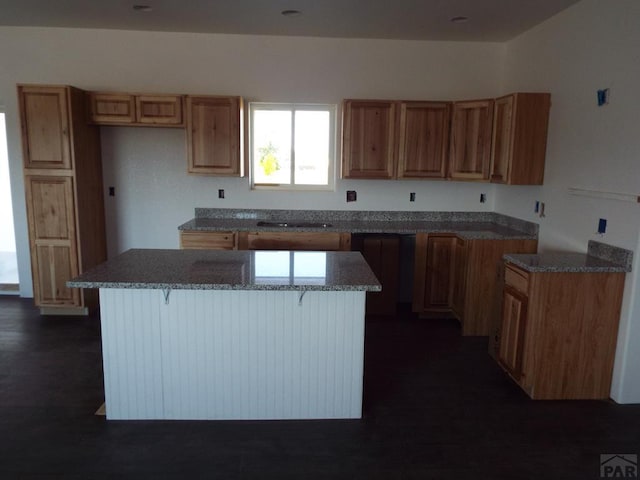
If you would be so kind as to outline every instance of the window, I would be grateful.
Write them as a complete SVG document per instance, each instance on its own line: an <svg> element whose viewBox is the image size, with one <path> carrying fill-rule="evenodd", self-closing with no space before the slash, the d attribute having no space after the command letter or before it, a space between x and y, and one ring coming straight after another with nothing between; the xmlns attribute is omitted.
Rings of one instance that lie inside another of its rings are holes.
<svg viewBox="0 0 640 480"><path fill-rule="evenodd" d="M335 105L277 104L266 103L250 103L249 109L250 119L250 156L252 188L316 190L332 190L334 186L334 174L336 109Z"/></svg>

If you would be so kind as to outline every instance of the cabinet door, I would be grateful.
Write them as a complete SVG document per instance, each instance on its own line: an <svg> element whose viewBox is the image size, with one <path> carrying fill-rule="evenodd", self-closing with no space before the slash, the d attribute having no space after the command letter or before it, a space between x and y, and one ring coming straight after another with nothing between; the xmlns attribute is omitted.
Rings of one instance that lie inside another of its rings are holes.
<svg viewBox="0 0 640 480"><path fill-rule="evenodd" d="M464 309L466 288L467 272L467 242L462 239L456 238L454 249L454 271L452 301L452 308L458 319L462 322L464 318Z"/></svg>
<svg viewBox="0 0 640 480"><path fill-rule="evenodd" d="M383 287L382 292L366 292L366 313L376 315L395 315L397 302L399 268L400 240L398 236L384 236L368 235L362 241L362 245L359 245L362 254Z"/></svg>
<svg viewBox="0 0 640 480"><path fill-rule="evenodd" d="M514 98L512 95L496 99L494 108L493 131L491 170L491 181L495 183L503 183L507 182L508 178L510 158L512 157L513 102Z"/></svg>
<svg viewBox="0 0 640 480"><path fill-rule="evenodd" d="M450 178L460 180L489 180L493 107L493 100L480 100L467 102L457 102L453 104L452 123L452 128L450 140L449 173Z"/></svg>
<svg viewBox="0 0 640 480"><path fill-rule="evenodd" d="M26 169L72 169L69 126L68 92L66 87L19 86L18 91L22 133L22 140L24 163Z"/></svg>
<svg viewBox="0 0 640 480"><path fill-rule="evenodd" d="M527 316L527 297L509 286L505 286L503 298L502 326L500 340L499 361L507 370L512 375L515 380L519 381L522 376L522 364L525 335L525 331Z"/></svg>
<svg viewBox="0 0 640 480"><path fill-rule="evenodd" d="M543 183L549 113L550 107L550 93L515 93L496 100L494 112L494 124L492 154L491 181L497 183L532 185L539 185Z"/></svg>
<svg viewBox="0 0 640 480"><path fill-rule="evenodd" d="M343 125L342 178L358 178L389 179L394 177L395 167L396 135L396 102L388 101L368 101L346 100L343 107Z"/></svg>
<svg viewBox="0 0 640 480"><path fill-rule="evenodd" d="M242 176L241 153L241 117L242 101L240 97L198 97L188 96L186 101L187 109L187 131L188 169L189 173L207 174L225 176Z"/></svg>
<svg viewBox="0 0 640 480"><path fill-rule="evenodd" d="M403 102L400 107L398 169L397 178L444 178L446 174L446 161L447 157L450 115L450 104L445 102Z"/></svg>
<svg viewBox="0 0 640 480"><path fill-rule="evenodd" d="M446 311L451 310L454 272L454 253L455 235L437 235L416 234L416 241L413 308L415 312Z"/></svg>
<svg viewBox="0 0 640 480"><path fill-rule="evenodd" d="M113 93L89 93L91 122L98 124L130 124L134 123L136 117L134 96L129 94Z"/></svg>
<svg viewBox="0 0 640 480"><path fill-rule="evenodd" d="M135 99L136 105L136 121L141 124L146 125L173 126L183 126L183 120L182 97L174 95L136 95Z"/></svg>
<svg viewBox="0 0 640 480"><path fill-rule="evenodd" d="M65 282L78 274L77 252L72 181L72 177L54 177L26 176L26 186L27 208L35 302L39 306L64 305L80 305L80 297L77 289L68 289Z"/></svg>

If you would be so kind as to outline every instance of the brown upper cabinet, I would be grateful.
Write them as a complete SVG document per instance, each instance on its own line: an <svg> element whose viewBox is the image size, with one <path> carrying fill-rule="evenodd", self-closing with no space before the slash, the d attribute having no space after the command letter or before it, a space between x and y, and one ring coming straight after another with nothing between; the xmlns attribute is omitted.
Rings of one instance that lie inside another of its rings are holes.
<svg viewBox="0 0 640 480"><path fill-rule="evenodd" d="M490 99L473 101L454 102L453 106L451 127L449 161L449 177L454 180L489 181L492 129L493 107L494 101Z"/></svg>
<svg viewBox="0 0 640 480"><path fill-rule="evenodd" d="M395 174L396 130L396 116L397 102L390 101L345 100L343 106L342 170L342 178L351 178L392 179Z"/></svg>
<svg viewBox="0 0 640 480"><path fill-rule="evenodd" d="M26 85L18 87L19 104L21 116L22 139L24 163L25 169L58 169L68 170L72 168L71 142L67 91L64 87Z"/></svg>
<svg viewBox="0 0 640 480"><path fill-rule="evenodd" d="M450 120L450 102L402 102L400 106L399 135L399 145L397 178L445 178Z"/></svg>
<svg viewBox="0 0 640 480"><path fill-rule="evenodd" d="M494 111L491 169L491 182L498 183L528 185L539 185L543 183L550 104L550 93L516 93L496 99Z"/></svg>
<svg viewBox="0 0 640 480"><path fill-rule="evenodd" d="M92 123L106 125L145 126L178 127L184 127L183 102L183 97L179 95L157 95L114 93L90 92L89 96L90 118Z"/></svg>
<svg viewBox="0 0 640 480"><path fill-rule="evenodd" d="M377 179L414 178L444 178L446 174L446 159L450 114L450 102L409 102L391 101L345 100L343 108L342 178Z"/></svg>
<svg viewBox="0 0 640 480"><path fill-rule="evenodd" d="M219 96L186 96L187 122L187 146L188 168L189 173L225 176L244 176L244 165L242 159L243 142L242 131L242 125L243 101L241 97Z"/></svg>

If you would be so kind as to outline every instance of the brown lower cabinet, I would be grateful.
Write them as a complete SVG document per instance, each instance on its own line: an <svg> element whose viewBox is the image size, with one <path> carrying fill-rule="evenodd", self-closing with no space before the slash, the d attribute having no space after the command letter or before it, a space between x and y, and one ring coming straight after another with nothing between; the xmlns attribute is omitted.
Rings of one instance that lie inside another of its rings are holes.
<svg viewBox="0 0 640 480"><path fill-rule="evenodd" d="M361 252L366 261L384 288L381 292L366 292L366 314L391 316L396 314L397 309L400 268L400 236L391 234L367 234L365 235L354 235L352 241L352 250Z"/></svg>
<svg viewBox="0 0 640 480"><path fill-rule="evenodd" d="M339 232L273 232L197 231L181 230L180 235L180 248L201 249L246 250L287 250L328 251L351 250L351 234Z"/></svg>
<svg viewBox="0 0 640 480"><path fill-rule="evenodd" d="M528 272L507 262L505 269L505 286L503 294L502 322L499 337L498 362L532 399L604 399L609 398L620 311L625 278L625 273L602 273Z"/></svg>
<svg viewBox="0 0 640 480"><path fill-rule="evenodd" d="M433 234L417 233L416 239L414 282L413 311L425 316L441 316L449 313L460 319L463 335L486 336L490 334L497 312L496 293L501 285L499 278L502 265L502 256L506 253L535 253L537 249L537 240L525 239L462 239L453 234Z"/></svg>
<svg viewBox="0 0 640 480"><path fill-rule="evenodd" d="M413 304L413 311L428 314L434 314L451 311L454 275L454 247L457 236L448 234L417 234L416 239L414 281Z"/></svg>

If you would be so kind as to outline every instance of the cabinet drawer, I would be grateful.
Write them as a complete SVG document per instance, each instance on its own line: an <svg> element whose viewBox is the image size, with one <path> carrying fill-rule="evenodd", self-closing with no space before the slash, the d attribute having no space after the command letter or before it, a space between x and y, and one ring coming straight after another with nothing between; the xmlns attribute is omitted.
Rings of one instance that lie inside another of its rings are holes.
<svg viewBox="0 0 640 480"><path fill-rule="evenodd" d="M529 279L529 274L525 271L510 264L507 264L505 270L505 284L524 294L528 293Z"/></svg>
<svg viewBox="0 0 640 480"><path fill-rule="evenodd" d="M182 231L180 234L180 247L184 249L207 249L230 250L235 249L236 243L236 234L233 232L210 232L188 231Z"/></svg>

